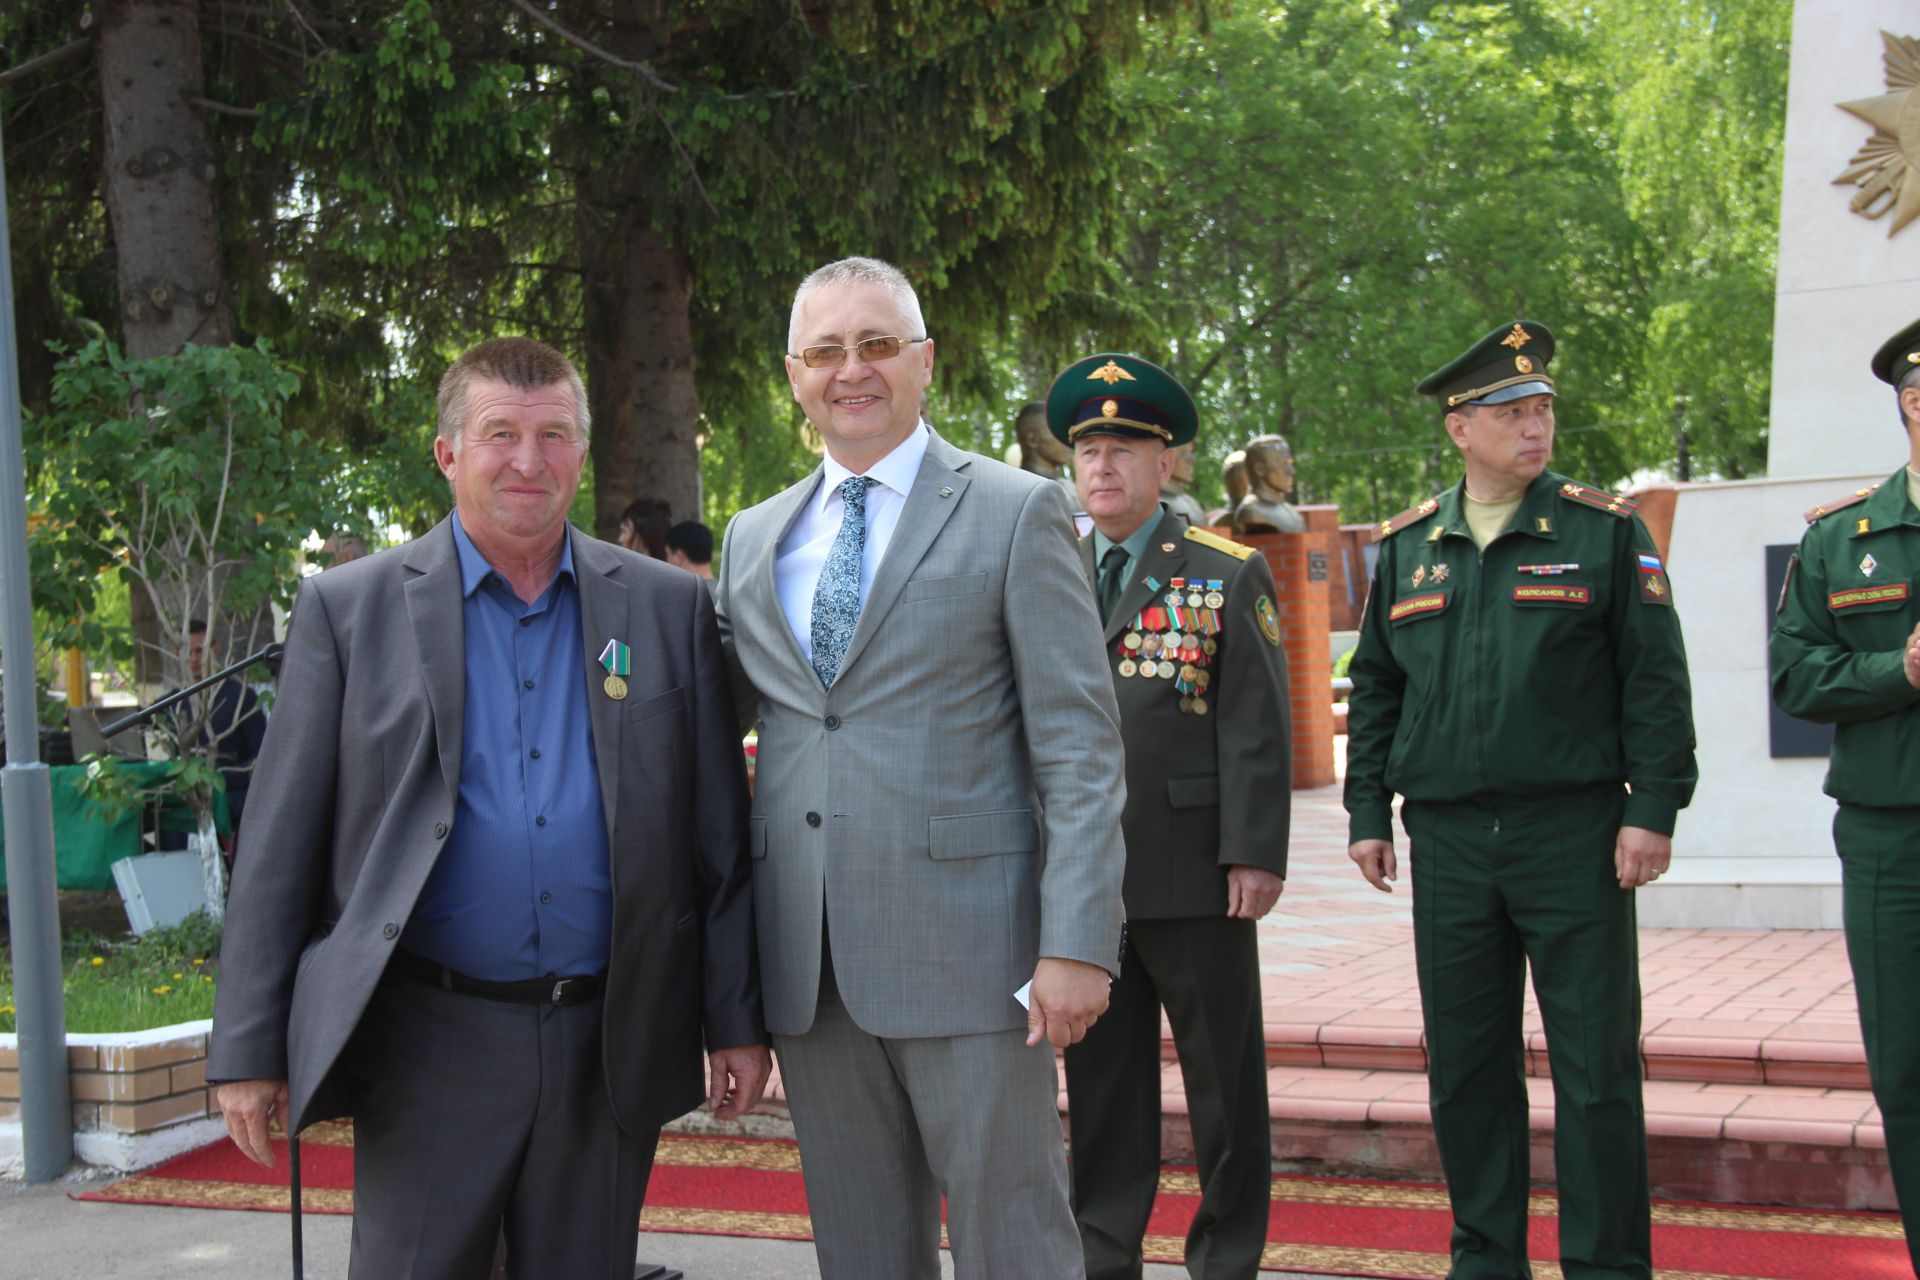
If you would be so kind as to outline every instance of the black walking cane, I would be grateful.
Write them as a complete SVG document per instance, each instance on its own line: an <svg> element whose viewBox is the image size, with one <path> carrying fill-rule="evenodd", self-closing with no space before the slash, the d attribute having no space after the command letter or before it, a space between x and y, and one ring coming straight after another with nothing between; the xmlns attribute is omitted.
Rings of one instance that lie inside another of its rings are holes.
<svg viewBox="0 0 1920 1280"><path fill-rule="evenodd" d="M291 1239L293 1280L304 1280L303 1249L303 1212L300 1171L299 1139L290 1129L288 1135L288 1146L291 1199Z"/></svg>

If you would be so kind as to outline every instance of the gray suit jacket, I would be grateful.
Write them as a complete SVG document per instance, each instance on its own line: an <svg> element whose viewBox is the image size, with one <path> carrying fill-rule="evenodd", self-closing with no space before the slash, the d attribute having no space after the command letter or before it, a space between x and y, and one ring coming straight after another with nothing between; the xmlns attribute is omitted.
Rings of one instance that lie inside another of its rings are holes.
<svg viewBox="0 0 1920 1280"><path fill-rule="evenodd" d="M348 1110L330 1075L390 957L453 822L461 759L465 693L461 575L449 521L416 542L314 576L302 584L282 662L277 703L254 779L228 907L208 1073L215 1080L288 1078L295 1127ZM744 770L732 704L707 592L692 575L570 530L585 642L581 658L612 861L613 938L603 1016L609 1096L624 1128L641 1133L691 1109L703 1097L702 1040L710 1050L764 1042L746 865ZM633 647L628 698L607 697L596 655L611 636Z"/></svg>
<svg viewBox="0 0 1920 1280"><path fill-rule="evenodd" d="M755 904L769 1029L799 1035L813 1023L826 920L839 990L854 1021L868 1033L892 1038L968 1034L1022 1027L1026 1015L1012 996L1045 955L1116 967L1121 923L1121 747L1112 685L1100 657L1099 621L1079 567L1068 505L1056 484L958 449L933 436L831 692L824 691L793 637L775 592L775 550L820 482L821 472L735 518L728 530L718 598L722 636L744 685L735 695L745 721L761 723L751 830Z"/></svg>

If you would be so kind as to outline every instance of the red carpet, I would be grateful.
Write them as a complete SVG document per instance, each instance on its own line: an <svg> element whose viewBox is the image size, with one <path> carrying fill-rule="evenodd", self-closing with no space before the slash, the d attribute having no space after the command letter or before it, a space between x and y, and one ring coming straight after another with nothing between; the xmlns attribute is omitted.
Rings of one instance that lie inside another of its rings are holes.
<svg viewBox="0 0 1920 1280"><path fill-rule="evenodd" d="M1910 1275L1900 1222L1891 1214L1820 1212L1655 1202L1654 1259L1660 1280L1889 1280ZM1265 1268L1411 1280L1445 1277L1449 1223L1444 1192L1438 1186L1282 1176L1274 1179L1274 1201ZM649 1230L807 1240L811 1233L797 1150L785 1141L664 1136L641 1222ZM270 1172L248 1162L224 1140L79 1198L96 1201L285 1211L289 1204L285 1160ZM303 1201L308 1212L351 1212L351 1129L343 1122L309 1129L302 1143ZM1177 1262L1198 1198L1193 1170L1170 1167L1164 1174L1147 1244L1150 1259ZM1555 1257L1555 1201L1551 1195L1535 1196L1531 1255L1538 1261ZM1559 1280L1557 1264L1536 1261L1539 1280Z"/></svg>

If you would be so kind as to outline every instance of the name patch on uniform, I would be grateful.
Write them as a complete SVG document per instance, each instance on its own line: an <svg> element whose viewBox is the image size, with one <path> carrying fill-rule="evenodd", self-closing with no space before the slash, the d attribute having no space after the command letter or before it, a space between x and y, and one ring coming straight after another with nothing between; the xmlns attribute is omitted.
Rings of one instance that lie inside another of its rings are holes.
<svg viewBox="0 0 1920 1280"><path fill-rule="evenodd" d="M1533 584L1517 584L1512 590L1512 598L1517 603L1546 603L1576 605L1585 605L1591 602L1591 588L1584 586Z"/></svg>
<svg viewBox="0 0 1920 1280"><path fill-rule="evenodd" d="M1831 611L1838 612L1851 608L1896 601L1907 600L1909 593L1909 583L1901 582L1874 586L1852 588L1834 591L1829 594L1829 606Z"/></svg>
<svg viewBox="0 0 1920 1280"><path fill-rule="evenodd" d="M1440 592L1411 597L1395 603L1390 610L1390 622L1399 623L1409 618L1422 616L1443 611L1447 604L1449 593Z"/></svg>

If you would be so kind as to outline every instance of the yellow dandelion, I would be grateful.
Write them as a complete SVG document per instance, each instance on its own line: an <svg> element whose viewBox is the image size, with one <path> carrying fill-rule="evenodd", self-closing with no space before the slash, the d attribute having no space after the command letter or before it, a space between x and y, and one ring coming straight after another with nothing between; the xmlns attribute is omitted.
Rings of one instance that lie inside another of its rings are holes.
<svg viewBox="0 0 1920 1280"><path fill-rule="evenodd" d="M98 955L91 958L91 965L96 967L104 965L104 959Z"/></svg>
<svg viewBox="0 0 1920 1280"><path fill-rule="evenodd" d="M171 976L175 980L180 980L184 976L182 972L173 972Z"/></svg>
<svg viewBox="0 0 1920 1280"><path fill-rule="evenodd" d="M202 975L200 980L204 983L211 983L213 980L210 975Z"/></svg>
<svg viewBox="0 0 1920 1280"><path fill-rule="evenodd" d="M204 958L195 958L192 962L193 966L198 967L204 965Z"/></svg>
<svg viewBox="0 0 1920 1280"><path fill-rule="evenodd" d="M0 1007L0 1014L13 1014L16 1008L12 1005L5 1005Z"/></svg>
<svg viewBox="0 0 1920 1280"><path fill-rule="evenodd" d="M153 994L163 996L169 993L172 989L171 984L163 984L152 989Z"/></svg>

